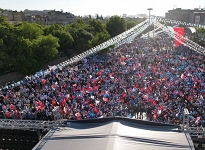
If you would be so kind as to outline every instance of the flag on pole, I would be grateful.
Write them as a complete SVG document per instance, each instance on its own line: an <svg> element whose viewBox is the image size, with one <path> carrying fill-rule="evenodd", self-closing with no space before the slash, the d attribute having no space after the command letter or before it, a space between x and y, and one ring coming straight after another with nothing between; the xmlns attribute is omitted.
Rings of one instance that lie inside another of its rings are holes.
<svg viewBox="0 0 205 150"><path fill-rule="evenodd" d="M177 47L184 43L184 28L182 27L174 27L175 37L175 46ZM176 40L177 37L178 40Z"/></svg>

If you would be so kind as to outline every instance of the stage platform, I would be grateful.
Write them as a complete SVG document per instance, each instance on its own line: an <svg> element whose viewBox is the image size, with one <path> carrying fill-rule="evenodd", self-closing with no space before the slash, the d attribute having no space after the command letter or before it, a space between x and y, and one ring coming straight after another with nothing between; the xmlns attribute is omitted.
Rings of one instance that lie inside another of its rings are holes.
<svg viewBox="0 0 205 150"><path fill-rule="evenodd" d="M69 149L74 150L129 150L137 150L135 149L144 150L194 150L193 143L189 135L178 131L178 127L170 125L151 122L147 121L116 117L112 118L104 119L97 119L77 121L65 121L65 126L50 130L46 136L32 149L35 150L65 150Z"/></svg>

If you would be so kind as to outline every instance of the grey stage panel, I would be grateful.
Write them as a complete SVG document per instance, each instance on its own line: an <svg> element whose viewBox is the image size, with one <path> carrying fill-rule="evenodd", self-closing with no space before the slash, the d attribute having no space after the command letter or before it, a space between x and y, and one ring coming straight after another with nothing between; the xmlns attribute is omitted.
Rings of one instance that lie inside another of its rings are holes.
<svg viewBox="0 0 205 150"><path fill-rule="evenodd" d="M82 150L80 149L87 150L137 150L135 149L144 150L150 149L155 150L186 150L193 149L193 147L190 147L190 144L185 134L177 131L178 130L171 126L153 126L141 125L120 120L121 121L115 121L103 123L75 123L71 122L69 126L64 128L59 128L49 135L42 139L39 143L34 149L38 150L68 150L66 149L75 150Z"/></svg>

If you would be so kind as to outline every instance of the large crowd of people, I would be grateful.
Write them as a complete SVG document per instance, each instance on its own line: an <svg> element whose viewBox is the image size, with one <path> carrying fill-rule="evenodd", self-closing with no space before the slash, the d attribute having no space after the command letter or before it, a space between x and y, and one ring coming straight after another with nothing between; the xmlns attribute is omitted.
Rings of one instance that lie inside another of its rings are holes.
<svg viewBox="0 0 205 150"><path fill-rule="evenodd" d="M3 88L0 94L0 118L17 119L26 119L53 120L53 115L52 111L55 106L59 106L61 114L63 118L76 120L116 116L130 117L134 116L141 120L144 112L146 112L148 120L165 123L178 124L182 122L184 108L188 109L190 113L188 118L190 123L198 125L204 124L205 114L205 71L204 56L184 46L174 47L173 40L164 36L160 36L153 41L139 38L132 42L120 46L111 50L106 54L94 54L83 59L75 64L64 67L50 70L50 73L27 77L18 84L16 82L13 86L9 85L7 89Z"/></svg>

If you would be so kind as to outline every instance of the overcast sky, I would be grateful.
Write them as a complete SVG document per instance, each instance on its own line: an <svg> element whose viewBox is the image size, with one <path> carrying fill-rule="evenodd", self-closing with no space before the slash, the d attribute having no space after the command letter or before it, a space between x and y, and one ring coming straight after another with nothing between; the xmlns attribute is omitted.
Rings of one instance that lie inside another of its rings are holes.
<svg viewBox="0 0 205 150"><path fill-rule="evenodd" d="M8 9L15 10L19 11L27 9L34 10L61 10L61 9L65 12L70 12L74 14L75 15L93 15L97 14L105 16L108 15L110 16L115 15L120 15L120 16L124 14L130 15L143 14L148 14L148 12L147 8L153 8L153 11L151 11L151 15L152 14L160 16L164 16L167 11L174 8L190 9L202 7L203 9L205 6L205 0L0 0L0 7L4 9Z"/></svg>

